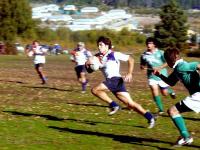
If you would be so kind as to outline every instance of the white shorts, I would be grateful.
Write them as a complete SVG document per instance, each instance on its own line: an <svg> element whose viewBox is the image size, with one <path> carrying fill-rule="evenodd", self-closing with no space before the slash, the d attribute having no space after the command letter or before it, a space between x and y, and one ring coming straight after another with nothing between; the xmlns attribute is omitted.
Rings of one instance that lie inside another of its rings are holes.
<svg viewBox="0 0 200 150"><path fill-rule="evenodd" d="M148 79L149 85L157 85L162 88L166 88L170 86L164 82L165 81L159 80L159 81L152 79Z"/></svg>
<svg viewBox="0 0 200 150"><path fill-rule="evenodd" d="M187 97L183 100L183 101L186 106L197 113L199 113L200 111L200 92L197 92L192 95Z"/></svg>

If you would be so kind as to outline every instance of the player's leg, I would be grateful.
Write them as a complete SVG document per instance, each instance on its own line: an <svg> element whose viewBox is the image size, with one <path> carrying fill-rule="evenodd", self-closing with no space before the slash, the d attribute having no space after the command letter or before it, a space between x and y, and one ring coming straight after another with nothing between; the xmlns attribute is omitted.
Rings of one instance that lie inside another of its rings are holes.
<svg viewBox="0 0 200 150"><path fill-rule="evenodd" d="M115 95L116 97L126 105L128 106L128 108L132 109L143 116L148 120L149 126L148 128L153 128L155 125L155 120L152 114L146 110L139 104L137 102L133 101L129 93L127 92L117 92Z"/></svg>
<svg viewBox="0 0 200 150"><path fill-rule="evenodd" d="M105 102L109 104L109 106L111 109L110 113L108 114L111 115L112 115L116 113L120 108L120 106L108 96L106 92L109 91L105 84L103 83L101 83L95 87L94 86L91 90L92 94L99 98Z"/></svg>
<svg viewBox="0 0 200 150"><path fill-rule="evenodd" d="M187 112L194 111L197 113L199 113L200 111L200 92L197 92L192 95L187 97L183 100L177 103L168 110L168 112L174 123L179 131L181 135L181 138L175 143L178 145L184 145L191 144L193 141L193 139L190 135L188 131L184 120L182 116L181 117L181 113Z"/></svg>
<svg viewBox="0 0 200 150"><path fill-rule="evenodd" d="M178 103L174 106L173 105L170 109L169 107L168 113L172 120L175 125L179 131L181 136L181 138L178 138L177 142L175 143L178 145L182 145L181 143L185 142L182 140L190 138L190 135L187 129L184 119L180 113L186 112L188 111L192 111L182 102L180 102Z"/></svg>
<svg viewBox="0 0 200 150"><path fill-rule="evenodd" d="M86 78L86 73L85 72L81 72L80 75L79 81L81 84L82 88L82 92L83 94L86 90L87 84L88 82Z"/></svg>
<svg viewBox="0 0 200 150"><path fill-rule="evenodd" d="M39 76L42 81L42 84L46 84L47 83L47 79L43 71L43 64L36 64L35 66L36 72L37 72Z"/></svg>
<svg viewBox="0 0 200 150"><path fill-rule="evenodd" d="M85 93L86 89L87 82L86 77L85 71L84 70L84 66L82 65L78 65L80 66L77 66L74 68L77 76L78 81L81 85L82 89L82 91L80 92Z"/></svg>
<svg viewBox="0 0 200 150"><path fill-rule="evenodd" d="M159 94L159 91L160 89L157 83L156 82L158 81L153 80L155 81L151 80L149 84L152 94L152 96L159 110L158 112L160 113L160 114L164 112L164 110L162 100Z"/></svg>
<svg viewBox="0 0 200 150"><path fill-rule="evenodd" d="M167 84L163 81L159 81L160 91L161 89L161 94L164 96L170 95L171 98L175 99L176 97L176 95L172 88Z"/></svg>

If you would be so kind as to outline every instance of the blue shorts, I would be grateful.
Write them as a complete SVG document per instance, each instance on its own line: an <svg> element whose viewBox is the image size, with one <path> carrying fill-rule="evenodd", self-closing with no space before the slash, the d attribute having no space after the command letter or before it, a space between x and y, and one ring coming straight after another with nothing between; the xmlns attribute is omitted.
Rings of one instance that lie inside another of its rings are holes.
<svg viewBox="0 0 200 150"><path fill-rule="evenodd" d="M120 77L113 77L111 78L107 78L106 81L103 82L104 85L114 94L116 94L118 92L127 92L123 79Z"/></svg>
<svg viewBox="0 0 200 150"><path fill-rule="evenodd" d="M82 76L80 75L82 72L86 72L85 65L78 65L80 66L76 66L75 69L77 77L80 78Z"/></svg>
<svg viewBox="0 0 200 150"><path fill-rule="evenodd" d="M35 64L35 67L36 69L40 67L43 67L45 65L42 63L37 63L39 64Z"/></svg>

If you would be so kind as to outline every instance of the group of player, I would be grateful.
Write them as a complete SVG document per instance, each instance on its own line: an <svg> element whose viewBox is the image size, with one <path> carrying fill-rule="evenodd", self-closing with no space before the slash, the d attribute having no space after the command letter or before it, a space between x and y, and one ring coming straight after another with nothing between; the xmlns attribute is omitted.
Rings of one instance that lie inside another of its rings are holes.
<svg viewBox="0 0 200 150"><path fill-rule="evenodd" d="M180 80L188 90L190 95L173 106L167 111L173 122L179 131L181 136L180 137L175 144L179 146L193 143L193 139L188 131L181 113L191 111L200 112L200 75L198 71L200 70L200 62L187 62L182 59L177 48L168 48L165 52L158 49L156 38L149 37L146 41L146 45L147 49L141 55L140 64L140 68L147 71L148 83L152 93L153 98L159 110L158 114L164 113L164 110L161 98L159 95L160 90L164 96L169 94L172 98L176 98L176 94L174 92L169 86L174 86ZM108 37L100 36L97 41L98 53L94 55L99 59L102 64L100 68L105 78L105 80L91 89L92 94L107 103L110 109L109 115L113 115L120 110L119 104L107 95L107 91L112 92L116 98L125 104L129 108L140 114L142 116L148 120L148 128L154 128L156 119L154 115L132 99L125 86L125 82L131 82L134 66L134 59L129 55L119 52L114 51L111 40ZM79 42L76 47L71 53L71 59L75 64L75 71L82 88L82 93L85 93L88 82L86 75L87 71L91 72L89 66L88 59L93 56L91 52L86 49L84 42ZM47 79L42 70L45 60L45 53L42 49L37 41L34 41L31 49L34 54L34 60L35 68L43 84L47 84ZM128 72L123 78L120 73L120 61L128 62ZM166 66L173 68L173 72L168 76Z"/></svg>

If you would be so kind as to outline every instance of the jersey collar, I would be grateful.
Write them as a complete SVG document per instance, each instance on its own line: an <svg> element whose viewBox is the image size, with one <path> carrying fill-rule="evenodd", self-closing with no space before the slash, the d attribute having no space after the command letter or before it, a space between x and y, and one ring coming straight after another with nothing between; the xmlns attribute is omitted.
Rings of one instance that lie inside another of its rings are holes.
<svg viewBox="0 0 200 150"><path fill-rule="evenodd" d="M173 67L174 69L179 63L183 62L183 59L180 59L176 61Z"/></svg>

